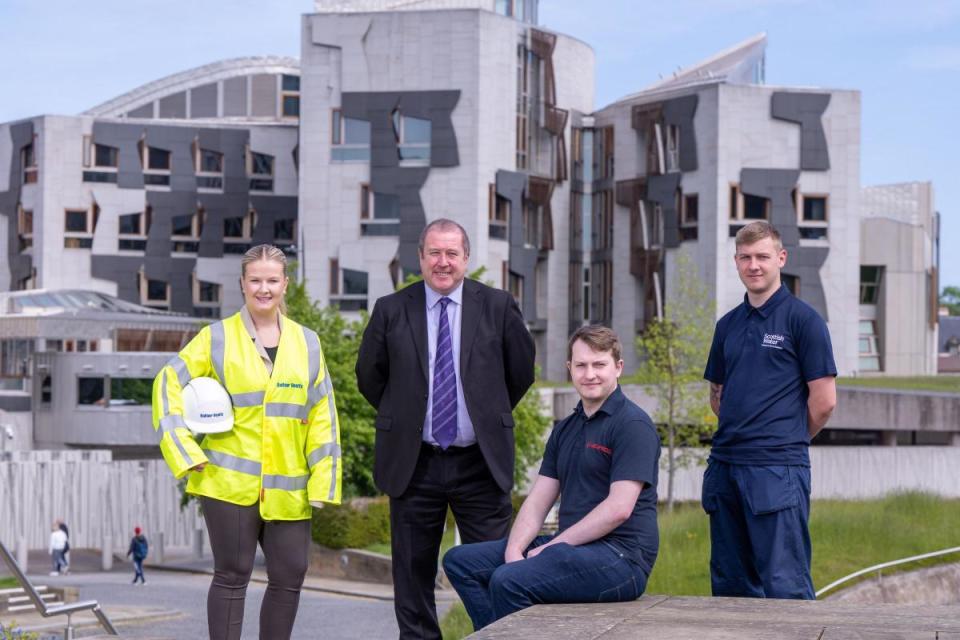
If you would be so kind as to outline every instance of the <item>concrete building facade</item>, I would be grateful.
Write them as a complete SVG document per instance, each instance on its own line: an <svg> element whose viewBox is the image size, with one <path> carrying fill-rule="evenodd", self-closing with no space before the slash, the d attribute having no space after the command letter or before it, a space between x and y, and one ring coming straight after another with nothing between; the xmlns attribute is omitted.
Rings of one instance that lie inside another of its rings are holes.
<svg viewBox="0 0 960 640"><path fill-rule="evenodd" d="M590 321L610 324L624 337L628 372L638 364L630 342L675 294L678 258L687 255L721 315L743 298L732 259L734 232L752 219L767 218L781 228L789 255L785 281L829 321L840 375L935 373L938 332L928 313L936 294L938 227L930 184L860 188L860 93L765 85L765 35L758 36L598 110L594 102L595 55L587 43L537 26L537 0L316 0L316 12L301 17L301 59L251 58L215 63L153 82L76 116L40 116L0 126L0 283L4 289L88 288L145 306L200 317L219 317L239 308L238 255L260 241L277 243L296 259L312 297L352 315L367 309L418 269L417 240L424 223L442 216L461 222L472 240L469 270L484 269L480 278L515 294L536 340L542 377L565 380L566 339L572 329Z"/></svg>

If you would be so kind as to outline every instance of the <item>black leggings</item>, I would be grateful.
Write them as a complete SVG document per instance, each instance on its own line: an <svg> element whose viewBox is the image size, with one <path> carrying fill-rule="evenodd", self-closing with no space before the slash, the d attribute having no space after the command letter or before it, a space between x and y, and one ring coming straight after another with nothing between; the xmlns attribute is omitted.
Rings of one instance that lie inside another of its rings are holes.
<svg viewBox="0 0 960 640"><path fill-rule="evenodd" d="M310 520L282 521L264 521L260 518L258 505L241 506L202 496L201 502L214 558L214 575L208 595L207 609L210 640L239 640L241 636L246 590L252 572L258 541L265 554L268 582L261 606L260 621L260 638L264 640L284 640L290 638L297 612L301 588L307 568L310 537Z"/></svg>

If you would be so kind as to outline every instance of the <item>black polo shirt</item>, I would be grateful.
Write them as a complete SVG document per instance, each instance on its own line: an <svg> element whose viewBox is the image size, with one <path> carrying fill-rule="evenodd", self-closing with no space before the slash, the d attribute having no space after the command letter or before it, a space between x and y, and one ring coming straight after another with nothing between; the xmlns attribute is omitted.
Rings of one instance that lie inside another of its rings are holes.
<svg viewBox="0 0 960 640"><path fill-rule="evenodd" d="M711 382L723 385L718 430L713 439L711 458L732 464L780 465L809 465L808 447L809 443L807 406L809 381L837 374L827 324L811 306L793 296L784 285L759 308L752 307L747 298L718 321L704 377Z"/></svg>
<svg viewBox="0 0 960 640"><path fill-rule="evenodd" d="M649 575L657 555L659 541L657 523L657 486L660 440L650 417L638 406L626 398L618 386L597 411L588 419L580 402L572 414L554 427L548 440L539 474L559 480L561 493L558 528L561 532L578 522L609 495L611 482L627 480L642 482L644 486L629 519L601 539L639 564Z"/></svg>

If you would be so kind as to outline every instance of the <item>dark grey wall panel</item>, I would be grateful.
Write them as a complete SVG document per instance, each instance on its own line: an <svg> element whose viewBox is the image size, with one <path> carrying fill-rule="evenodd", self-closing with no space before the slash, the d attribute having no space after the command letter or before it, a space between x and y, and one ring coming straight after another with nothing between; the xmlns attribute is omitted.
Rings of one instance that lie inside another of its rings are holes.
<svg viewBox="0 0 960 640"><path fill-rule="evenodd" d="M93 125L93 141L97 143L118 148L118 168L117 185L121 188L143 188L144 184L141 157L140 159L138 144L145 130L145 126L137 124L123 124L95 121Z"/></svg>
<svg viewBox="0 0 960 640"><path fill-rule="evenodd" d="M154 105L152 101L127 113L127 116L133 118L153 118L154 114Z"/></svg>
<svg viewBox="0 0 960 640"><path fill-rule="evenodd" d="M676 193L681 181L681 174L677 173L650 176L647 183L647 199L660 205L663 217L664 239L664 246L668 248L675 248L680 246L680 227Z"/></svg>
<svg viewBox="0 0 960 640"><path fill-rule="evenodd" d="M774 92L771 98L771 114L773 118L796 123L801 126L800 165L801 170L815 170L824 171L830 168L829 152L822 123L822 116L830 102L830 94L797 93L793 92Z"/></svg>
<svg viewBox="0 0 960 640"><path fill-rule="evenodd" d="M159 99L158 112L160 118L177 118L181 119L186 118L186 107L187 99L186 92L178 92L178 93L163 97Z"/></svg>
<svg viewBox="0 0 960 640"><path fill-rule="evenodd" d="M461 95L458 90L445 91L383 92L344 92L341 96L341 112L344 117L366 120L371 123L370 186L373 192L399 196L400 224L398 258L405 273L420 273L417 245L420 233L427 222L419 193L430 171L429 167L401 167L399 163L398 145L394 134L391 114L398 108L403 115L431 120L431 154L430 167L456 166L459 161L457 142L451 119L452 111Z"/></svg>
<svg viewBox="0 0 960 640"><path fill-rule="evenodd" d="M257 223L252 235L252 246L267 243L274 243L274 223L279 220L297 220L297 196L251 196L252 207L257 211Z"/></svg>
<svg viewBox="0 0 960 640"><path fill-rule="evenodd" d="M19 281L31 276L33 271L32 259L30 255L21 255L18 235L18 206L20 202L23 176L23 168L21 164L21 152L24 147L33 142L34 126L32 120L11 125L9 129L11 140L11 151L8 190L0 193L0 216L6 217L7 233L7 256L10 278L8 289L14 289ZM35 217L34 225L38 224L39 218ZM40 211L35 212L39 217ZM35 154L39 152L35 148Z"/></svg>
<svg viewBox="0 0 960 640"><path fill-rule="evenodd" d="M143 188L143 178L137 143L144 137L147 145L169 150L172 154L171 183L169 190L146 190L145 200L152 210L152 224L147 236L145 256L92 255L91 260L93 276L118 283L119 298L139 303L140 297L136 288L138 271L143 268L148 278L168 282L171 286L171 310L191 313L193 309L191 277L197 259L171 254L171 220L173 216L194 214L201 205L205 212L205 223L199 240L198 255L202 257L223 257L223 218L245 216L251 205L245 163L245 148L249 141L249 130L103 123L96 122L94 126L94 141L118 147L122 179L117 182L121 188ZM192 143L196 140L200 147L224 154L224 193L197 193ZM259 196L254 204L262 210L253 236L264 242L272 242L273 220L297 217L296 197Z"/></svg>
<svg viewBox="0 0 960 640"><path fill-rule="evenodd" d="M217 117L217 83L212 83L191 89L190 94L190 112L191 118L210 118Z"/></svg>
<svg viewBox="0 0 960 640"><path fill-rule="evenodd" d="M678 126L680 130L679 151L679 166L681 171L693 171L697 169L698 165L696 136L693 119L698 105L698 95L694 94L666 100L663 104L663 119L665 124Z"/></svg>
<svg viewBox="0 0 960 640"><path fill-rule="evenodd" d="M247 116L247 77L242 77L230 78L223 81L223 116Z"/></svg>
<svg viewBox="0 0 960 640"><path fill-rule="evenodd" d="M259 74L251 77L251 116L271 117L276 116L278 112L277 75Z"/></svg>
<svg viewBox="0 0 960 640"><path fill-rule="evenodd" d="M528 175L523 173L505 170L497 170L495 184L496 194L509 202L509 270L524 279L524 294L521 301L521 310L527 322L532 323L537 322L536 303L537 294L535 273L538 256L537 249L525 246L523 223L523 202L528 186Z"/></svg>
<svg viewBox="0 0 960 640"><path fill-rule="evenodd" d="M796 213L790 193L796 186L800 171L779 169L741 169L741 191L745 194L766 198L771 201L771 222L780 232L783 245L788 253L787 263L782 272L788 275L794 275L800 279L800 298L815 308L825 320L829 320L820 271L830 251L827 247L801 247Z"/></svg>

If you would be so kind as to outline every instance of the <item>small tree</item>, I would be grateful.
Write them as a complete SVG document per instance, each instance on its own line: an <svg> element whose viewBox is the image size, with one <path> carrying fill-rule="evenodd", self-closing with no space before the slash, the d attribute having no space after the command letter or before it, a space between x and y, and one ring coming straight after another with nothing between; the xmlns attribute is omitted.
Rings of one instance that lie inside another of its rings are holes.
<svg viewBox="0 0 960 640"><path fill-rule="evenodd" d="M947 286L942 289L939 301L941 305L947 307L951 316L956 316L960 315L960 287L954 286Z"/></svg>
<svg viewBox="0 0 960 640"><path fill-rule="evenodd" d="M701 436L715 429L716 422L709 405L708 386L702 378L711 343L714 319L714 302L708 298L706 288L697 277L694 266L685 254L679 253L677 262L676 293L670 297L665 306L664 318L649 323L637 341L637 349L643 359L638 377L645 382L658 403L655 419L667 448L667 508L672 511L674 502L673 486L676 469L686 466L693 457L688 448L699 444Z"/></svg>
<svg viewBox="0 0 960 640"><path fill-rule="evenodd" d="M287 314L290 318L316 331L320 339L326 366L333 382L340 427L343 471L343 497L370 496L378 493L373 480L375 428L374 423L376 412L358 391L355 368L360 341L368 319L364 312L360 320L348 321L336 307L321 308L307 295L305 282L298 282L291 276L286 296Z"/></svg>

